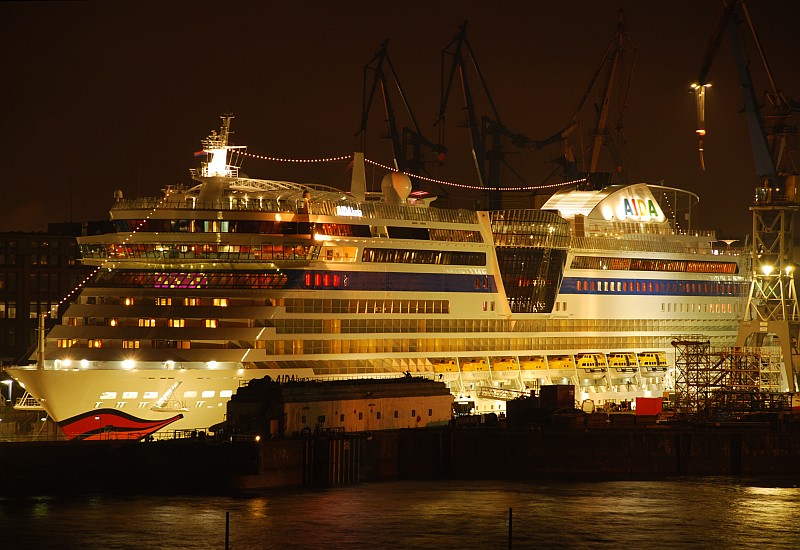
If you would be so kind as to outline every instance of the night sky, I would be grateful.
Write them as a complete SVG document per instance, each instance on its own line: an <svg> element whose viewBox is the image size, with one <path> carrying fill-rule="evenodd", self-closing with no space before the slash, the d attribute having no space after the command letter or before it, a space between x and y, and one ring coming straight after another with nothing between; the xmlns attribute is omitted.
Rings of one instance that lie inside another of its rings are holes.
<svg viewBox="0 0 800 550"><path fill-rule="evenodd" d="M688 86L696 79L720 6L720 0L410 1L395 3L368 1L299 1L277 2L0 2L0 108L2 112L2 192L0 230L45 231L48 222L106 219L116 188L128 197L159 195L164 184L187 183L200 140L218 126L221 113L233 112L234 143L247 145L250 153L293 158L314 158L348 154L359 148L364 66L389 38L389 53L423 134L436 142L440 131L432 125L439 110L441 55L464 21L469 21L467 35L503 123L512 131L540 140L566 127L606 50L622 7L637 57L624 120L624 163L629 181L658 182L695 191L701 198L701 228L716 229L721 236L744 235L751 228L750 206L756 181L730 45L726 38L708 76L713 85L707 105L706 172L700 170L695 136L695 106ZM778 86L795 99L800 99L800 75L796 62L800 53L800 1L757 0L748 5ZM458 125L465 117L460 85L451 95L445 129L449 153L443 165L429 167L434 178L475 185L478 181L469 158L469 132ZM308 166L246 160L242 170L252 177L348 186L347 163ZM524 151L509 145L509 162L530 186L558 181L552 160L560 154L559 146ZM392 163L381 104L378 98L370 114L367 157L385 164ZM491 114L476 74L469 75L480 114ZM591 107L579 116L585 133L595 120ZM401 127L411 124L395 94L396 113ZM752 68L759 96L765 85L760 65ZM452 199L469 201L469 193L448 189ZM503 185L522 185L511 173L505 171Z"/></svg>

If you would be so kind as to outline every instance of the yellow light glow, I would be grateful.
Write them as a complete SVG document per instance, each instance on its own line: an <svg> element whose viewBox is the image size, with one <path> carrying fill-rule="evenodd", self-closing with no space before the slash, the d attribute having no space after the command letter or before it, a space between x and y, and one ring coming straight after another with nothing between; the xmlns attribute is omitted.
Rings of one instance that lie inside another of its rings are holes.
<svg viewBox="0 0 800 550"><path fill-rule="evenodd" d="M773 266L766 264L761 268L764 275L768 276L772 273L773 269Z"/></svg>

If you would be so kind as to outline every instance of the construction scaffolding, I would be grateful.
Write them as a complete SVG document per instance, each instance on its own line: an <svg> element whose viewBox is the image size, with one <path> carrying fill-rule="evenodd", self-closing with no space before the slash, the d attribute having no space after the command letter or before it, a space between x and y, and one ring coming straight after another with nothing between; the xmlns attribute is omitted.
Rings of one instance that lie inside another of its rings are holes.
<svg viewBox="0 0 800 550"><path fill-rule="evenodd" d="M672 343L676 351L675 411L679 413L697 416L710 420L740 418L752 412L791 410L791 395L781 392L782 371L781 348L776 346L757 348L712 348L708 339L700 334L677 337Z"/></svg>

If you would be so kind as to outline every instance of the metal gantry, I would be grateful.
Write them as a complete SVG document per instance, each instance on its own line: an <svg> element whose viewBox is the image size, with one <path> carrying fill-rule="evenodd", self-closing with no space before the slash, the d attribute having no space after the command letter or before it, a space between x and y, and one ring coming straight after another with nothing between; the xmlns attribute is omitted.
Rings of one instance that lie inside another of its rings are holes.
<svg viewBox="0 0 800 550"><path fill-rule="evenodd" d="M758 348L711 348L709 340L701 336L680 336L672 343L676 350L676 411L683 414L695 415L709 419L729 419L738 418L748 413L789 409L789 394L782 392L781 353L780 348L773 346Z"/></svg>
<svg viewBox="0 0 800 550"><path fill-rule="evenodd" d="M800 349L797 344L800 339L800 319L794 277L795 265L793 259L793 219L800 206L795 202L776 201L774 197L768 197L766 204L758 203L751 207L753 218L752 281L746 308L737 339L737 347L751 346L762 347L767 339L776 335L783 353L785 383L782 390L797 391L797 372L800 365Z"/></svg>

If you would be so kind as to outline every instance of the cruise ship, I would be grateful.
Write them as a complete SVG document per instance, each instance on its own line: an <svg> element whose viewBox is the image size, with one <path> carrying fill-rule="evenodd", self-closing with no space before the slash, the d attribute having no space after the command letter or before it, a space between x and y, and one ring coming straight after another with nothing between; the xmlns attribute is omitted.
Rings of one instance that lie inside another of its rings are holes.
<svg viewBox="0 0 800 550"><path fill-rule="evenodd" d="M435 207L435 195L413 190L408 175L388 171L379 192L366 191L363 154L355 154L351 189L247 178L238 174L247 149L229 143L231 118L223 115L221 128L202 141L201 164L192 171L192 186L168 186L161 197L128 199L118 190L109 214L116 232L78 238L83 261L96 269L65 303L61 322L42 338L35 363L7 369L71 439L140 438L160 429L206 429L224 420L228 398L249 380L269 376L274 380L425 376L447 383L457 402L479 412L504 412L506 400L550 384L574 384L579 403L617 403L641 396L660 396L672 386L675 366L671 341L679 334L703 334L716 346L734 345L748 287L747 256L715 241L714 235L681 227L698 198L690 192L644 183L583 190L570 185L555 193L540 209L476 211Z"/></svg>

